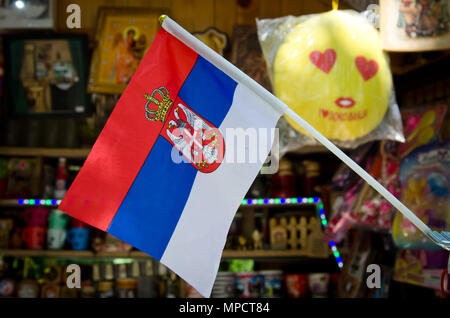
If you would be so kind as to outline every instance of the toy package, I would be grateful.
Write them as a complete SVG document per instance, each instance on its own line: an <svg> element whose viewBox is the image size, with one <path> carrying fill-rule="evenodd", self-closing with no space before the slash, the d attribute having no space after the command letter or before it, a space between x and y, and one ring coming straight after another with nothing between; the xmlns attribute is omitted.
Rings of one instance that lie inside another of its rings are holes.
<svg viewBox="0 0 450 318"><path fill-rule="evenodd" d="M449 231L450 227L450 195L449 191L450 179L450 140L445 142L428 144L417 148L404 158L401 163L399 174L399 179L401 186L401 196L400 200L408 207L425 223L433 230L438 231ZM410 248L435 249L439 247L433 243L427 238L408 220L401 214L397 213L394 220L392 232L395 244L403 248Z"/></svg>
<svg viewBox="0 0 450 318"><path fill-rule="evenodd" d="M400 157L404 157L416 148L432 141L436 140L447 110L447 105L438 105L436 106L415 108L411 109L402 110L403 129L406 141L399 145L398 154Z"/></svg>
<svg viewBox="0 0 450 318"><path fill-rule="evenodd" d="M392 77L387 56L382 50L380 36L374 26L361 15L354 11L333 10L327 13L296 17L290 16L274 19L257 20L259 38L271 80L274 94L278 97L320 132L339 146L354 148L361 144L374 140L387 139L404 142L400 115L393 91ZM316 143L305 130L288 117L279 123L281 141L283 141L281 152L294 149L301 145Z"/></svg>

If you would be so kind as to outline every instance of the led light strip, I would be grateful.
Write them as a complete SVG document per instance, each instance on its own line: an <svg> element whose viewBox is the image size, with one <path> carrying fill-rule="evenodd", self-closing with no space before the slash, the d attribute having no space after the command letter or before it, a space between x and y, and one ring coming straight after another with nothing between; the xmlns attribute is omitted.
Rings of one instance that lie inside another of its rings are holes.
<svg viewBox="0 0 450 318"><path fill-rule="evenodd" d="M50 206L58 206L61 202L61 200L49 199L18 199L17 203L20 205L28 205L33 206L37 205Z"/></svg>
<svg viewBox="0 0 450 318"><path fill-rule="evenodd" d="M316 204L320 202L320 198L316 197L301 197L295 198L269 198L247 199L243 199L241 203L241 205L256 205L277 204Z"/></svg>
<svg viewBox="0 0 450 318"><path fill-rule="evenodd" d="M261 205L274 204L278 205L289 204L315 204L323 227L326 228L328 224L325 213L323 204L319 197L300 197L296 198L265 198L243 199L241 205L245 206L252 205ZM342 259L334 241L330 241L329 244L337 263L339 268L343 268L344 265Z"/></svg>
<svg viewBox="0 0 450 318"><path fill-rule="evenodd" d="M326 228L328 224L325 214L324 207L319 197L299 197L295 198L268 198L246 199L242 199L242 205L246 206L251 205L261 205L274 204L278 205L289 204L315 204L323 227ZM17 202L20 205L39 206L37 205L46 206L58 206L61 202L61 200L49 199L18 199ZM334 241L330 241L329 244L337 263L340 269L343 267L342 259Z"/></svg>

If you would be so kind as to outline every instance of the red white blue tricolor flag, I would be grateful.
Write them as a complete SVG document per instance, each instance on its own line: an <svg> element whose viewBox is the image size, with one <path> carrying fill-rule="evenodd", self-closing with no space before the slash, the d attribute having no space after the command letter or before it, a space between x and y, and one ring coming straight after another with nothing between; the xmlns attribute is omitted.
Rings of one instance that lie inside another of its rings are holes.
<svg viewBox="0 0 450 318"><path fill-rule="evenodd" d="M192 45L188 46L177 37L177 29L170 30L165 21L120 99L81 170L68 191L59 208L63 211L130 244L161 262L190 284L204 296L209 297L220 262L228 231L237 209L262 166L263 161L243 162L226 162L226 153L236 146L226 135L227 129L273 129L282 114L280 110L264 101L252 88L227 75L227 62L191 36ZM266 157L270 150L273 139L273 134L264 145L259 144L258 152ZM198 54L192 47L197 47L206 54ZM174 161L174 153L183 159Z"/></svg>

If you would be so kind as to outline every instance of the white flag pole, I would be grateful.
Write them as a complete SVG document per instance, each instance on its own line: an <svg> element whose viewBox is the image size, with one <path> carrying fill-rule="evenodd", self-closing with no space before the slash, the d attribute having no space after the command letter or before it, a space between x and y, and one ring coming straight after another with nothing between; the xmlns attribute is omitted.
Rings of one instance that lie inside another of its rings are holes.
<svg viewBox="0 0 450 318"><path fill-rule="evenodd" d="M318 141L334 154L370 185L408 219L420 230L436 244L450 251L450 237L448 232L439 233L432 230L401 202L369 174L330 141L284 103L251 78L191 34L167 16L164 15L159 18L163 28L178 39L198 53L207 60L237 82L244 84L264 100L287 115L313 136Z"/></svg>

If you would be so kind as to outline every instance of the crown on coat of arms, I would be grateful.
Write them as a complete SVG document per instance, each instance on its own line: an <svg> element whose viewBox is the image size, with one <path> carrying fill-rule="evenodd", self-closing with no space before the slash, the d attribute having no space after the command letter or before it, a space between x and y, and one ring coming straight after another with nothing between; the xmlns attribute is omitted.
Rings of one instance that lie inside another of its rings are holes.
<svg viewBox="0 0 450 318"><path fill-rule="evenodd" d="M160 88L153 91L151 95L145 93L144 96L147 100L145 107L146 114L145 115L146 118L151 121L159 121L164 122L168 111L173 102L170 98L168 90L164 87L160 87ZM159 107L156 109L150 109L150 105L154 104ZM155 97L159 94L159 99Z"/></svg>

